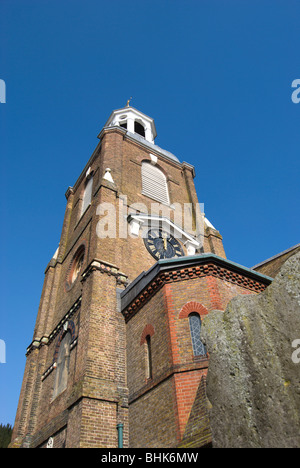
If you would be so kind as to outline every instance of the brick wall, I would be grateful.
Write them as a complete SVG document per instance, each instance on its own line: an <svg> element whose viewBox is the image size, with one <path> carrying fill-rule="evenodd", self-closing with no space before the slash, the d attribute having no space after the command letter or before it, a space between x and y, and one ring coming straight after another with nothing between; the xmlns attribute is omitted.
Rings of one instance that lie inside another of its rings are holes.
<svg viewBox="0 0 300 468"><path fill-rule="evenodd" d="M253 268L257 271L261 273L271 277L274 278L279 272L284 263L293 255L300 251L300 246L298 245L286 251L285 251L278 255L272 258L267 260L261 264Z"/></svg>
<svg viewBox="0 0 300 468"><path fill-rule="evenodd" d="M136 298L136 303L141 304L136 312L126 316L128 385L129 391L129 413L130 447L137 447L193 447L210 445L211 439L208 416L208 403L205 392L205 380L209 363L207 356L194 356L188 316L192 312L197 312L202 318L215 308L223 310L232 298L240 294L255 294L255 286L259 289L259 285L248 287L247 279L243 285L242 277L232 273L228 274L232 281L220 278L209 273L212 269L207 267L202 271L207 271L207 275L196 277L187 269L160 275L164 280L154 294L147 296L144 291L151 288L151 281ZM147 380L146 366L145 337L147 333L151 335L152 365L152 378ZM225 272L220 270L220 276L226 277ZM151 280L159 285L159 280L155 278ZM144 304L138 299L143 296ZM154 424L158 430L151 430ZM130 303L128 310L133 307Z"/></svg>

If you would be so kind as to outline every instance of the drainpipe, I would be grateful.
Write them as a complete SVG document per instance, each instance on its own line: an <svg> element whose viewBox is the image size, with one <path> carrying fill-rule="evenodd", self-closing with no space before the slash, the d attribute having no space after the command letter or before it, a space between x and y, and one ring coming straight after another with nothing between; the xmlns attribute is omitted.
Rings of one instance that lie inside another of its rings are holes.
<svg viewBox="0 0 300 468"><path fill-rule="evenodd" d="M123 448L123 425L124 424L120 423L118 425L117 423L118 437L118 448Z"/></svg>

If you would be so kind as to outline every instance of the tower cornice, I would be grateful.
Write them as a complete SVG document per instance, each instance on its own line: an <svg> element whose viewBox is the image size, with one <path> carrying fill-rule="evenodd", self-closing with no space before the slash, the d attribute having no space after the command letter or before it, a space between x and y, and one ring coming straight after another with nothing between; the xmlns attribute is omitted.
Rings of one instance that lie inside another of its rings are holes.
<svg viewBox="0 0 300 468"><path fill-rule="evenodd" d="M129 132L121 127L115 126L113 127L104 127L99 134L98 137L101 141L105 135L112 132L116 132L123 136L124 140L127 140L136 145L141 147L152 154L156 155L170 163L182 169L186 169L192 172L193 177L195 177L195 170L194 166L186 162L180 162L177 157L168 151L163 149L157 145L152 144L143 138Z"/></svg>
<svg viewBox="0 0 300 468"><path fill-rule="evenodd" d="M193 279L199 277L213 276L222 280L238 285L255 293L259 293L263 291L272 283L273 279L236 263L213 254L203 254L198 255L176 258L169 260L160 260L147 271L140 274L121 294L121 309L126 321L127 321L141 309L144 305L160 288L169 283Z"/></svg>

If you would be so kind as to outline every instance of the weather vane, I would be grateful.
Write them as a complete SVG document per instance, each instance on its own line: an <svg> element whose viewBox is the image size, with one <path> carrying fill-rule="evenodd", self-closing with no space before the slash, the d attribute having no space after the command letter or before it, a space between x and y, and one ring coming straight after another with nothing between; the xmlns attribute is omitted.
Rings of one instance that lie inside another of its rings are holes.
<svg viewBox="0 0 300 468"><path fill-rule="evenodd" d="M132 97L130 97L130 98L127 102L126 108L127 107L131 106L130 105L130 101L132 100Z"/></svg>

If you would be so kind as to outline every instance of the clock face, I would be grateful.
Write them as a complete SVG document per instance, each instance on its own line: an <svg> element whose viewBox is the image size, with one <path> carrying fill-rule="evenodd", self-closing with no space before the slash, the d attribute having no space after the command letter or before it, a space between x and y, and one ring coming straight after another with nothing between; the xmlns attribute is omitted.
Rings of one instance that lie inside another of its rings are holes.
<svg viewBox="0 0 300 468"><path fill-rule="evenodd" d="M168 233L158 228L148 230L147 236L144 240L147 249L156 260L184 256L184 253L180 244L179 241L172 236Z"/></svg>

